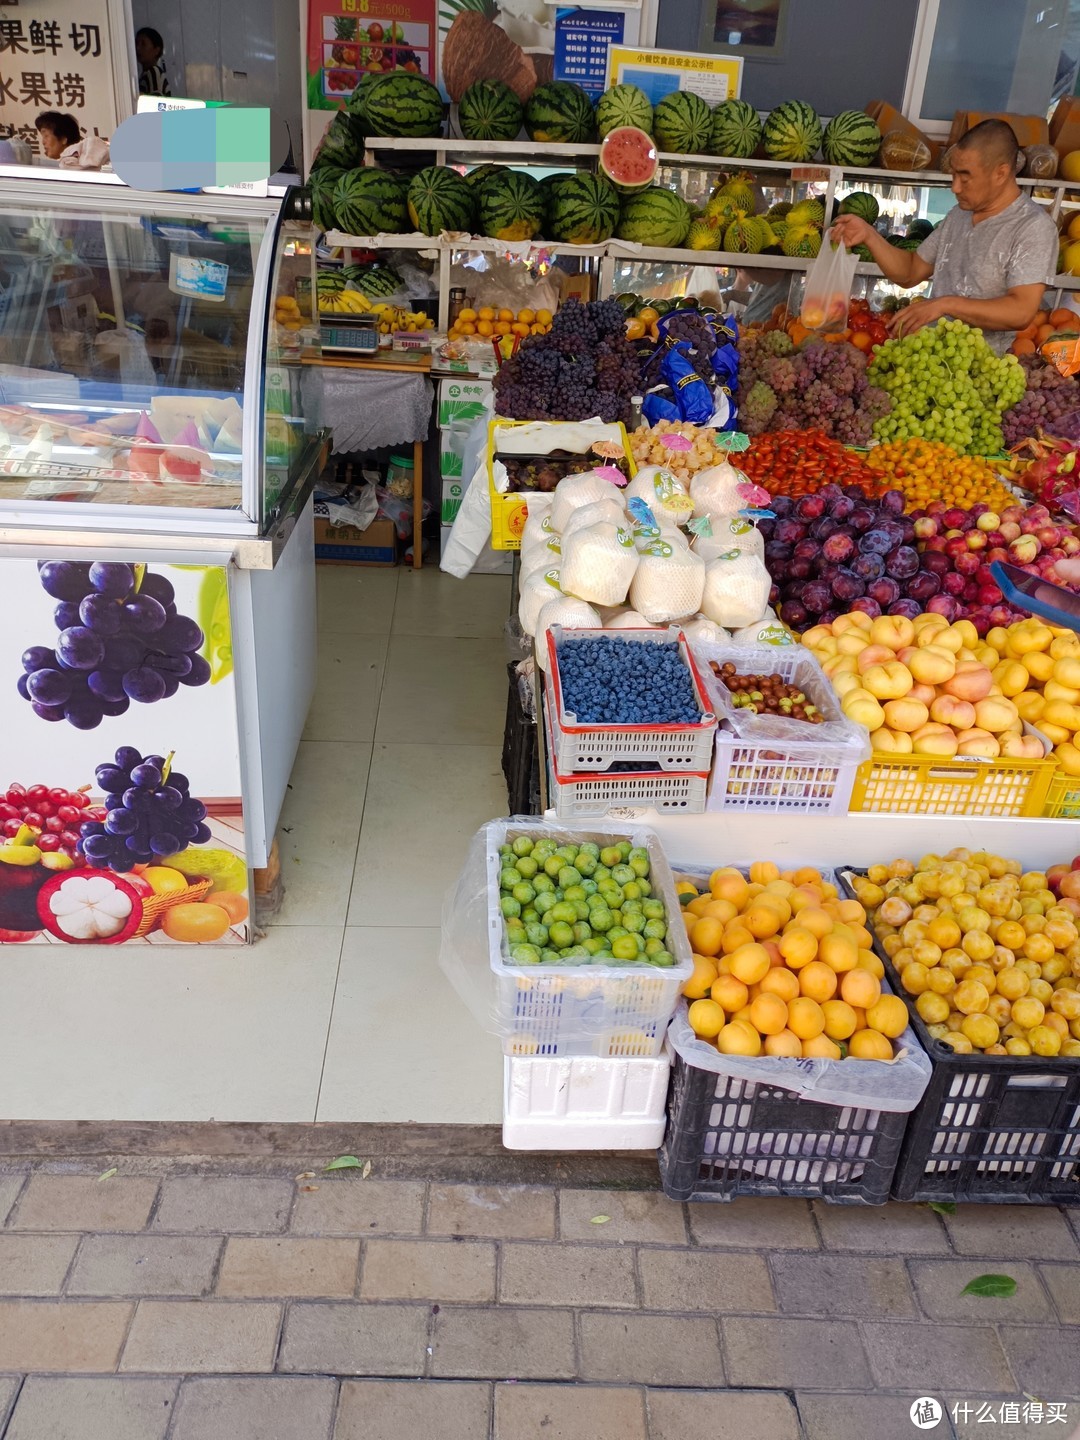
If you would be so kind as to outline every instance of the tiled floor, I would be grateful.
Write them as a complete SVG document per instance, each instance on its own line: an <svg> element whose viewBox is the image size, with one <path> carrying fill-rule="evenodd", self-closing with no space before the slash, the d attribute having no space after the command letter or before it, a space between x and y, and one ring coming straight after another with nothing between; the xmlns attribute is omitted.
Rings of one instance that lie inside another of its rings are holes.
<svg viewBox="0 0 1080 1440"><path fill-rule="evenodd" d="M437 571L319 566L319 646L318 685L279 828L287 897L266 938L248 950L218 951L190 947L74 952L64 947L5 950L5 1042L0 1048L0 1119L457 1122L494 1124L501 1119L501 1057L497 1041L481 1031L438 970L438 929L444 892L459 870L469 838L483 821L506 812L506 793L500 762L505 689L503 627L509 608L509 579L487 575L458 581Z"/></svg>

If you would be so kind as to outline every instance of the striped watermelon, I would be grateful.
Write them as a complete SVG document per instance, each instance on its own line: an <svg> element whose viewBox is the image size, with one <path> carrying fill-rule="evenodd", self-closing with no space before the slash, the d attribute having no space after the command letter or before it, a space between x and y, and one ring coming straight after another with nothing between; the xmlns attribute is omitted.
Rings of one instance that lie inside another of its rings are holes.
<svg viewBox="0 0 1080 1440"><path fill-rule="evenodd" d="M646 246L661 248L676 248L682 245L688 233L692 218L691 208L681 197L671 190L655 186L623 198L619 221L615 233L618 238Z"/></svg>
<svg viewBox="0 0 1080 1440"><path fill-rule="evenodd" d="M378 77L364 90L359 112L369 134L382 137L432 137L442 135L443 103L437 87L424 77L407 72L391 72Z"/></svg>
<svg viewBox="0 0 1080 1440"><path fill-rule="evenodd" d="M808 161L816 155L822 140L822 125L813 107L803 101L788 101L773 109L768 116L763 126L763 142L769 158L796 163Z"/></svg>
<svg viewBox="0 0 1080 1440"><path fill-rule="evenodd" d="M565 243L587 245L602 243L611 236L619 219L620 211L619 197L613 186L603 177L586 171L558 177L549 189L547 201L547 227L545 232L552 240Z"/></svg>
<svg viewBox="0 0 1080 1440"><path fill-rule="evenodd" d="M403 282L400 275L391 267L378 264L344 266L343 275L352 285L369 299L387 299L403 288Z"/></svg>
<svg viewBox="0 0 1080 1440"><path fill-rule="evenodd" d="M333 191L332 202L336 228L350 235L367 236L405 232L408 221L406 191L401 181L387 172L373 168L362 168L347 172L340 177Z"/></svg>
<svg viewBox="0 0 1080 1440"><path fill-rule="evenodd" d="M868 192L860 192L856 191L844 196L840 202L838 208L838 214L853 214L865 220L872 225L878 220L880 213L879 203L875 197Z"/></svg>
<svg viewBox="0 0 1080 1440"><path fill-rule="evenodd" d="M313 169L329 166L344 169L355 168L362 164L364 148L363 128L357 117L344 110L335 115L317 150L313 164Z"/></svg>
<svg viewBox="0 0 1080 1440"><path fill-rule="evenodd" d="M459 125L464 138L473 141L510 141L516 139L522 127L524 109L513 90L504 82L497 80L478 80L467 89L459 101L458 110Z"/></svg>
<svg viewBox="0 0 1080 1440"><path fill-rule="evenodd" d="M873 165L881 145L882 135L876 123L865 112L857 110L845 110L836 115L826 126L822 142L822 152L828 164L851 167L867 167Z"/></svg>
<svg viewBox="0 0 1080 1440"><path fill-rule="evenodd" d="M653 119L653 107L646 94L634 84L622 83L606 91L599 99L596 106L596 120L600 138L605 138L611 130L624 126L630 126L651 134Z"/></svg>
<svg viewBox="0 0 1080 1440"><path fill-rule="evenodd" d="M713 109L710 136L710 153L723 157L748 158L754 154L762 139L762 124L756 110L747 100L731 98L720 103Z"/></svg>
<svg viewBox="0 0 1080 1440"><path fill-rule="evenodd" d="M313 213L313 222L317 229L324 232L335 228L336 224L333 199L335 188L342 176L348 172L329 166L321 166L313 171L310 179Z"/></svg>
<svg viewBox="0 0 1080 1440"><path fill-rule="evenodd" d="M568 82L553 81L536 88L525 108L524 125L530 139L542 143L578 144L591 142L595 136L595 115L591 101L585 91L578 86Z"/></svg>
<svg viewBox="0 0 1080 1440"><path fill-rule="evenodd" d="M415 228L424 234L434 236L446 231L471 231L475 209L475 197L472 189L456 171L448 167L432 166L419 171L409 184L407 195L408 212Z"/></svg>
<svg viewBox="0 0 1080 1440"><path fill-rule="evenodd" d="M653 133L659 147L663 151L681 154L698 154L708 152L713 114L706 101L693 92L680 90L665 95L655 107L653 117Z"/></svg>
<svg viewBox="0 0 1080 1440"><path fill-rule="evenodd" d="M365 72L349 97L347 104L348 111L362 122L365 116L367 99L374 84L383 78L383 72Z"/></svg>
<svg viewBox="0 0 1080 1440"><path fill-rule="evenodd" d="M482 185L486 180L495 175L507 173L508 167L495 164L484 164L468 172L464 178L471 188Z"/></svg>
<svg viewBox="0 0 1080 1440"><path fill-rule="evenodd" d="M482 235L506 241L516 241L532 239L540 232L544 216L544 197L539 183L526 173L510 170L487 178L479 187L479 224Z"/></svg>

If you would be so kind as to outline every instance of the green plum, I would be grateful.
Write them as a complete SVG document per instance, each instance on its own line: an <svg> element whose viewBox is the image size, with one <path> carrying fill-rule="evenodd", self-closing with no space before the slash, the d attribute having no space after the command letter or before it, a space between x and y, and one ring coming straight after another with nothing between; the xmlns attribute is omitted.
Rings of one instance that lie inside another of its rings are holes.
<svg viewBox="0 0 1080 1440"><path fill-rule="evenodd" d="M516 944L511 949L511 959L516 964L525 965L540 964L540 950L532 944Z"/></svg>
<svg viewBox="0 0 1080 1440"><path fill-rule="evenodd" d="M508 895L501 896L501 908L504 918L509 919L520 916L522 906L519 901L512 896Z"/></svg>
<svg viewBox="0 0 1080 1440"><path fill-rule="evenodd" d="M570 924L563 921L557 921L549 927L549 935L550 943L556 948L561 949L570 945L574 942L574 931Z"/></svg>
<svg viewBox="0 0 1080 1440"><path fill-rule="evenodd" d="M629 935L618 937L613 941L611 947L612 953L615 959L621 961L627 961L636 960L639 953L635 938Z"/></svg>
<svg viewBox="0 0 1080 1440"><path fill-rule="evenodd" d="M620 863L622 859L621 851L616 847L605 847L600 853L599 858L602 866L612 868Z"/></svg>
<svg viewBox="0 0 1080 1440"><path fill-rule="evenodd" d="M574 938L577 943L583 943L592 938L593 934L591 926L585 921L581 920L574 924L573 929Z"/></svg>
<svg viewBox="0 0 1080 1440"><path fill-rule="evenodd" d="M666 940L667 936L667 925L665 921L650 919L645 922L644 927L644 933L646 937L651 939Z"/></svg>
<svg viewBox="0 0 1080 1440"><path fill-rule="evenodd" d="M530 904L534 900L536 892L532 886L526 881L522 881L513 887L512 893L514 898L524 905Z"/></svg>
<svg viewBox="0 0 1080 1440"><path fill-rule="evenodd" d="M601 906L591 911L590 922L594 931L602 933L610 931L614 925L614 918L611 911L606 907Z"/></svg>
<svg viewBox="0 0 1080 1440"><path fill-rule="evenodd" d="M534 848L534 842L529 836L519 836L512 843L512 848L514 855L519 857L531 855Z"/></svg>
<svg viewBox="0 0 1080 1440"><path fill-rule="evenodd" d="M537 861L532 856L525 856L518 859L515 867L525 880L531 880L536 876L539 868Z"/></svg>
<svg viewBox="0 0 1080 1440"><path fill-rule="evenodd" d="M549 941L549 932L546 926L539 923L534 923L525 927L529 943L541 949L545 948Z"/></svg>

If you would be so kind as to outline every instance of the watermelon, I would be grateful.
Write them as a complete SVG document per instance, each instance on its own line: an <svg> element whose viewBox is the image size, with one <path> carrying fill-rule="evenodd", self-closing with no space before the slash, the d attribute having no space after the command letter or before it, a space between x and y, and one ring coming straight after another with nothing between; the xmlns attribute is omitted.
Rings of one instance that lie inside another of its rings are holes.
<svg viewBox="0 0 1080 1440"><path fill-rule="evenodd" d="M495 175L507 173L508 167L495 164L483 164L468 172L465 177L466 183L473 187L482 185L486 180Z"/></svg>
<svg viewBox="0 0 1080 1440"><path fill-rule="evenodd" d="M738 217L725 228L722 248L730 253L751 254L759 254L774 237L764 222L752 217Z"/></svg>
<svg viewBox="0 0 1080 1440"><path fill-rule="evenodd" d="M526 173L508 170L484 180L479 189L479 221L481 234L504 241L516 241L532 239L540 232L544 216L544 197L539 183Z"/></svg>
<svg viewBox="0 0 1080 1440"><path fill-rule="evenodd" d="M641 190L652 184L659 169L658 151L650 135L637 127L623 126L610 131L601 143L599 161L600 169L620 192L626 194Z"/></svg>
<svg viewBox="0 0 1080 1440"><path fill-rule="evenodd" d="M382 79L384 71L372 71L364 73L349 97L347 103L347 110L362 123L365 116L367 98L375 82Z"/></svg>
<svg viewBox="0 0 1080 1440"><path fill-rule="evenodd" d="M442 134L443 102L437 87L423 76L402 71L383 74L364 90L362 108L359 112L370 136L386 137L433 137Z"/></svg>
<svg viewBox="0 0 1080 1440"><path fill-rule="evenodd" d="M826 126L821 144L823 155L828 164L851 167L866 167L872 165L877 157L882 141L881 133L876 123L862 110L845 110L836 115Z"/></svg>
<svg viewBox="0 0 1080 1440"><path fill-rule="evenodd" d="M785 233L782 244L784 254L790 258L815 258L820 250L822 242L822 231L811 225L791 225Z"/></svg>
<svg viewBox="0 0 1080 1440"><path fill-rule="evenodd" d="M709 150L712 119L712 112L706 101L693 92L680 90L665 95L655 107L653 117L653 132L660 150L681 154L699 154Z"/></svg>
<svg viewBox="0 0 1080 1440"><path fill-rule="evenodd" d="M619 221L615 233L618 238L646 246L660 248L676 248L682 245L687 236L691 222L690 206L674 191L654 186L623 199Z"/></svg>
<svg viewBox="0 0 1080 1440"><path fill-rule="evenodd" d="M332 193L332 203L336 228L350 235L369 236L385 233L404 233L408 222L405 186L388 172L373 168L362 168L347 172L341 176Z"/></svg>
<svg viewBox="0 0 1080 1440"><path fill-rule="evenodd" d="M928 219L916 218L909 223L906 234L908 238L916 238L920 243L931 235L935 227Z"/></svg>
<svg viewBox="0 0 1080 1440"><path fill-rule="evenodd" d="M762 139L762 125L756 109L745 99L731 98L721 102L713 108L710 133L710 153L724 157L748 158L754 154Z"/></svg>
<svg viewBox="0 0 1080 1440"><path fill-rule="evenodd" d="M853 214L865 220L872 225L879 219L880 209L877 199L871 193L855 191L843 197L839 204L838 214Z"/></svg>
<svg viewBox="0 0 1080 1440"><path fill-rule="evenodd" d="M363 266L346 267L344 273L352 285L369 299L388 299L404 288L401 276L389 266L376 264Z"/></svg>
<svg viewBox="0 0 1080 1440"><path fill-rule="evenodd" d="M475 208L475 197L472 189L456 171L448 167L432 166L422 170L414 176L408 188L407 203L409 215L416 229L427 235L438 235L445 231L471 231Z"/></svg>
<svg viewBox="0 0 1080 1440"><path fill-rule="evenodd" d="M825 217L825 210L824 205L820 200L813 198L807 198L792 206L785 217L790 225L814 225L819 227L823 225Z"/></svg>
<svg viewBox="0 0 1080 1440"><path fill-rule="evenodd" d="M634 84L622 83L604 92L596 104L596 121L601 140L613 130L623 126L630 126L651 134L653 119L653 107L646 94Z"/></svg>
<svg viewBox="0 0 1080 1440"><path fill-rule="evenodd" d="M578 144L591 142L595 136L595 116L592 104L586 92L578 86L568 82L554 81L537 87L526 105L524 119L526 132L533 141L544 143Z"/></svg>
<svg viewBox="0 0 1080 1440"><path fill-rule="evenodd" d="M822 125L813 107L803 101L786 101L772 110L765 121L763 129L763 142L767 155L772 159L796 163L808 161L816 155L822 140Z"/></svg>
<svg viewBox="0 0 1080 1440"><path fill-rule="evenodd" d="M558 177L549 190L546 234L554 241L585 245L602 243L612 235L620 215L619 197L613 186L603 177L586 171Z"/></svg>
<svg viewBox="0 0 1080 1440"><path fill-rule="evenodd" d="M362 165L364 149L364 137L362 123L345 109L335 115L317 150L312 169L316 170L328 166L340 169L351 169Z"/></svg>
<svg viewBox="0 0 1080 1440"><path fill-rule="evenodd" d="M458 118L462 136L470 141L511 141L517 138L522 126L524 110L514 91L504 82L497 80L478 80L466 90L458 104Z"/></svg>

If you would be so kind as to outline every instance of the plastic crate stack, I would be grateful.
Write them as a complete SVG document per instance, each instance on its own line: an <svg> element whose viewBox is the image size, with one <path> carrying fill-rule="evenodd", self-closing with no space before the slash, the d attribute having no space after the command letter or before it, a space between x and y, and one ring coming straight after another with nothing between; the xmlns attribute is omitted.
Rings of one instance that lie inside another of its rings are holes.
<svg viewBox="0 0 1080 1440"><path fill-rule="evenodd" d="M559 819L572 820L602 816L612 809L648 809L692 815L704 812L717 722L706 689L685 637L677 628L619 631L617 637L630 643L650 644L678 642L693 684L702 719L695 724L583 725L564 702L559 665L559 647L566 632L554 625L546 635L548 658L544 687L545 728L550 801ZM573 631L577 639L592 632Z"/></svg>

